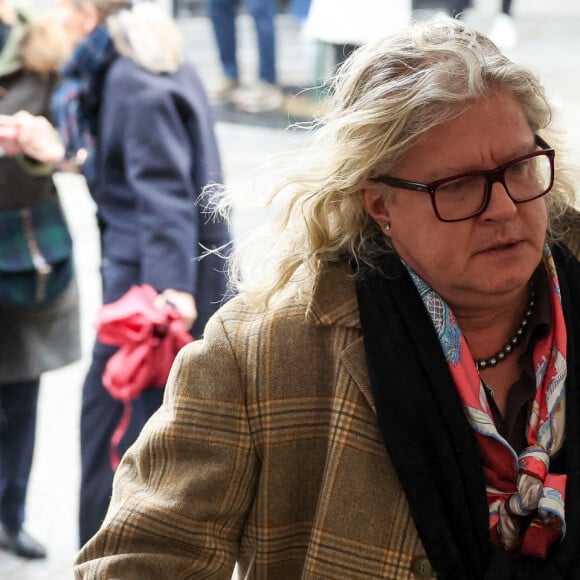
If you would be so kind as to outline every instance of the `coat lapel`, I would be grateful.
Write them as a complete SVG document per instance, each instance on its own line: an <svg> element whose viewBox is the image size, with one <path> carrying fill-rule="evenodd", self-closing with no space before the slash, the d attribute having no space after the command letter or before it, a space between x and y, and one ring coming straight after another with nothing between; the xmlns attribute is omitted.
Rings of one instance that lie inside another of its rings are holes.
<svg viewBox="0 0 580 580"><path fill-rule="evenodd" d="M307 318L308 322L315 325L330 326L341 326L347 329L355 329L360 332L360 321L355 281L353 274L346 265L331 265L318 276L312 297L307 310ZM365 357L364 344L362 336L344 349L340 354L340 359L360 390L373 412L376 413Z"/></svg>
<svg viewBox="0 0 580 580"><path fill-rule="evenodd" d="M362 337L344 350L340 356L342 362L359 388L374 414L376 414L376 408L374 398L372 392L365 358L364 341Z"/></svg>

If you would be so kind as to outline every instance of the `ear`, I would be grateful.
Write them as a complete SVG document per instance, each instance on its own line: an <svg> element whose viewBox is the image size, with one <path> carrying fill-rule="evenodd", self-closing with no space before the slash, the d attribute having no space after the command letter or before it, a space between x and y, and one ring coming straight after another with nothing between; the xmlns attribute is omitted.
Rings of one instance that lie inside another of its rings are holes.
<svg viewBox="0 0 580 580"><path fill-rule="evenodd" d="M382 230L385 225L391 221L389 211L388 194L384 185L375 181L367 179L363 183L360 192L363 205L370 216L379 226Z"/></svg>

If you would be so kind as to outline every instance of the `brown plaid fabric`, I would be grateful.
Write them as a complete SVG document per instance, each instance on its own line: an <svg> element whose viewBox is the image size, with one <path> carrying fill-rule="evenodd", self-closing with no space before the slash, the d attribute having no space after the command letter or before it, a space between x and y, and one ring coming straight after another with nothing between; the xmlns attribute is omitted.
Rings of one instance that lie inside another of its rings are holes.
<svg viewBox="0 0 580 580"><path fill-rule="evenodd" d="M339 267L328 270L320 279L313 301L308 308L290 301L266 314L254 312L238 298L225 305L209 323L204 340L193 343L181 352L169 378L164 404L148 423L135 445L125 456L116 476L111 506L101 531L83 548L76 565L76 578L148 578L209 578L229 580L237 559L241 575L254 579L347 578L430 578L431 569L411 518L408 505L378 430L365 363L354 281Z"/></svg>
<svg viewBox="0 0 580 580"><path fill-rule="evenodd" d="M163 406L148 423L137 442L124 457L115 480L111 507L101 531L82 549L75 566L76 578L137 580L169 578L230 580L236 560L242 578L277 580L311 579L430 578L434 576L410 514L408 504L378 430L361 335L354 281L338 266L321 275L312 303L305 307L290 301L266 314L254 311L237 298L226 304L208 324L205 338L182 350L170 375ZM576 255L580 254L580 227L572 226L566 242Z"/></svg>

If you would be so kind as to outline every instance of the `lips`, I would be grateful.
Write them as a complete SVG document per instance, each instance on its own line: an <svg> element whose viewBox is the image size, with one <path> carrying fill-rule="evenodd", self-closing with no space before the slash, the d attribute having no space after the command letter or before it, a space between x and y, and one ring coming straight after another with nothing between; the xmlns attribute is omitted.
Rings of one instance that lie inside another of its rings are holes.
<svg viewBox="0 0 580 580"><path fill-rule="evenodd" d="M502 251L511 249L521 243L521 240L513 239L508 240L503 240L494 242L488 245L482 249L479 253L484 253Z"/></svg>

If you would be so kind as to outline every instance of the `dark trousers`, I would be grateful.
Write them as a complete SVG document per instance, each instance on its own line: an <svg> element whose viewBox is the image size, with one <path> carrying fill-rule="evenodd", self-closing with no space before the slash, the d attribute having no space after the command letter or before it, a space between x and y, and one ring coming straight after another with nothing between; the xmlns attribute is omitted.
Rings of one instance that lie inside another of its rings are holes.
<svg viewBox="0 0 580 580"><path fill-rule="evenodd" d="M276 53L275 18L277 11L277 4L275 0L244 0L247 9L254 21L258 48L259 74L260 79L269 83L276 83ZM210 18L212 23L220 57L225 75L233 79L239 79L239 73L237 55L237 40L236 17L238 4L238 0L207 0Z"/></svg>
<svg viewBox="0 0 580 580"><path fill-rule="evenodd" d="M102 383L102 376L108 359L114 352L113 348L99 344L95 350L92 362L86 378L83 390L81 420L81 482L79 516L79 530L80 546L84 545L98 530L104 518L110 499L114 472L111 467L110 458L111 439L123 413L123 404L112 398ZM147 420L160 405L162 401L164 388L154 388L145 390L132 404L131 422L119 446L119 457L133 443Z"/></svg>
<svg viewBox="0 0 580 580"><path fill-rule="evenodd" d="M34 450L39 384L39 379L31 380L0 385L0 520L5 527L12 531L18 531L24 522L25 512L25 503Z"/></svg>

